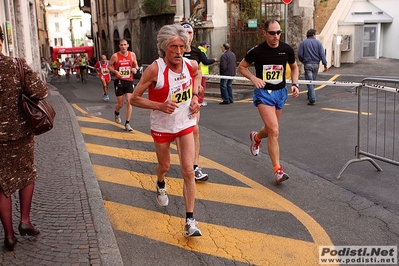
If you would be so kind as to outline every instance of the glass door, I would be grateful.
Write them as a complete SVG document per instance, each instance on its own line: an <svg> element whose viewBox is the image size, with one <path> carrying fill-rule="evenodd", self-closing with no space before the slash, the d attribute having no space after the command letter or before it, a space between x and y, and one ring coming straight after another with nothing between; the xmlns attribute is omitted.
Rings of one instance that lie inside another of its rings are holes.
<svg viewBox="0 0 399 266"><path fill-rule="evenodd" d="M363 50L362 57L369 58L376 58L377 38L377 25L372 24L374 25L364 25L363 30Z"/></svg>

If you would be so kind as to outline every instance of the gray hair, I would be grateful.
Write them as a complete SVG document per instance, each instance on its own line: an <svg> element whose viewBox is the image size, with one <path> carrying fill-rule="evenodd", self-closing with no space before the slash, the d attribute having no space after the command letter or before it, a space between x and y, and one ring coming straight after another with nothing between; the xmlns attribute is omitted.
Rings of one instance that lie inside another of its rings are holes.
<svg viewBox="0 0 399 266"><path fill-rule="evenodd" d="M158 53L161 58L165 58L165 50L169 43L171 38L177 36L175 37L180 37L184 42L186 45L186 49L187 47L189 38L187 33L185 29L180 25L176 24L171 24L173 25L166 25L161 28L158 32L157 39L157 43Z"/></svg>

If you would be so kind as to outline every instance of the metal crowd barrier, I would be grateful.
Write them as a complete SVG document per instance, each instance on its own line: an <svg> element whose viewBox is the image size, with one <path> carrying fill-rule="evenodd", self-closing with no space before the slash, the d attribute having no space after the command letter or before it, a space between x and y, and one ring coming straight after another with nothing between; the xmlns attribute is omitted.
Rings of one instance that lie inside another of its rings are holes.
<svg viewBox="0 0 399 266"><path fill-rule="evenodd" d="M372 159L375 159L399 166L399 101L399 80L394 79L374 78L366 78L357 86L358 104L358 120L356 154L356 158L348 161L343 167L336 178L338 180L349 165L356 162L369 161L379 172L383 169Z"/></svg>

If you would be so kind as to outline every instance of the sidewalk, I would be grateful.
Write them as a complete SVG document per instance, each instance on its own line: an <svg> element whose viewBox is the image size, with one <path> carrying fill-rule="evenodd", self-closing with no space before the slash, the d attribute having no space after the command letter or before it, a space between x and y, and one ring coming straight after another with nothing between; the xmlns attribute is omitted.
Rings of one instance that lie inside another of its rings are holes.
<svg viewBox="0 0 399 266"><path fill-rule="evenodd" d="M41 232L36 238L16 235L18 242L13 252L2 249L0 259L0 265L123 265L121 257L111 225L104 207L102 197L97 180L93 172L89 156L86 150L84 141L72 108L60 94L54 86L48 84L50 92L48 100L54 107L57 114L54 128L49 132L36 137L36 147L35 160L39 177L36 183L31 214L31 219L36 228ZM19 219L19 207L18 193L14 193L13 198L13 220L16 233ZM4 240L4 233L2 229L1 239Z"/></svg>

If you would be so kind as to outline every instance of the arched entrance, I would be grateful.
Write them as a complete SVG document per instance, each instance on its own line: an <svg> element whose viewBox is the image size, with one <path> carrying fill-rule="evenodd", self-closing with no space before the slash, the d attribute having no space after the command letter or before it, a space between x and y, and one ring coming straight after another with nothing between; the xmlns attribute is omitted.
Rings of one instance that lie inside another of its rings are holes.
<svg viewBox="0 0 399 266"><path fill-rule="evenodd" d="M108 51L107 42L106 35L104 30L102 30L101 33L101 53L107 55L107 57L111 55L108 55Z"/></svg>
<svg viewBox="0 0 399 266"><path fill-rule="evenodd" d="M123 39L125 39L126 40L129 46L129 49L128 50L132 51L131 35L128 29L126 29L124 30Z"/></svg>
<svg viewBox="0 0 399 266"><path fill-rule="evenodd" d="M114 52L120 51L119 50L119 46L120 38L119 34L117 30L115 30L113 35L114 45Z"/></svg>

